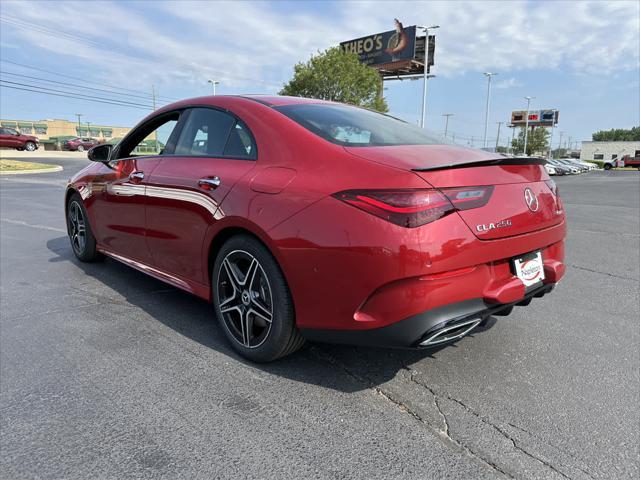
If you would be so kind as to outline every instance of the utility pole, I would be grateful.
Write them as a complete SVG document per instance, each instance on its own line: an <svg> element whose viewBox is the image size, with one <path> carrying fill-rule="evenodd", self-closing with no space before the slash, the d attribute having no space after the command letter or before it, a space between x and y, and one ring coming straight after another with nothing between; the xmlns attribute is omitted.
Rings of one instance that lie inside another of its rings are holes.
<svg viewBox="0 0 640 480"><path fill-rule="evenodd" d="M436 76L434 75L428 75L428 61L429 39L429 29L436 29L440 27L437 25L432 25L434 26L424 27L419 26L417 27L423 30L425 34L425 48L424 61L423 84L422 114L421 117L421 127L426 129L426 120L427 98L427 93L428 79Z"/></svg>
<svg viewBox="0 0 640 480"><path fill-rule="evenodd" d="M91 126L90 122L87 122L87 136L90 137L91 135L90 124Z"/></svg>
<svg viewBox="0 0 640 480"><path fill-rule="evenodd" d="M455 143L455 131L452 135L452 142Z"/></svg>
<svg viewBox="0 0 640 480"><path fill-rule="evenodd" d="M572 137L570 135L568 138L568 149L566 150L571 150L572 141Z"/></svg>
<svg viewBox="0 0 640 480"><path fill-rule="evenodd" d="M484 74L487 78L488 82L487 83L487 93L486 100L485 117L484 136L483 147L486 148L487 146L487 134L488 124L489 110L490 102L491 82L492 76L497 75L497 73L488 72L484 72Z"/></svg>
<svg viewBox="0 0 640 480"><path fill-rule="evenodd" d="M83 114L78 113L74 114L77 116L78 120L78 135L80 135L81 127L81 116L82 118Z"/></svg>
<svg viewBox="0 0 640 480"><path fill-rule="evenodd" d="M536 97L534 97L528 96L524 97L527 101L527 105L526 118L525 125L524 146L524 151L523 153L525 157L527 153L528 129L529 123L529 116L530 104L531 100L535 98Z"/></svg>
<svg viewBox="0 0 640 480"><path fill-rule="evenodd" d="M444 136L446 139L448 130L448 125L449 117L455 115L451 113L445 113L447 114L442 114L443 117L445 117L445 127Z"/></svg>
<svg viewBox="0 0 640 480"><path fill-rule="evenodd" d="M508 127L512 129L512 133L511 150L511 154L515 153L514 152L514 149L513 144L515 136L515 130L516 126L513 124L507 124Z"/></svg>
<svg viewBox="0 0 640 480"><path fill-rule="evenodd" d="M499 144L500 134L501 125L505 122L497 122L498 126L496 142L495 147L496 153Z"/></svg>
<svg viewBox="0 0 640 480"><path fill-rule="evenodd" d="M158 135L157 128L154 132L154 151L156 154L159 153L158 144ZM156 108L156 94L155 87L152 83L152 103L153 109L155 112Z"/></svg>
<svg viewBox="0 0 640 480"><path fill-rule="evenodd" d="M212 85L212 88L213 96L217 95L216 94L216 85L220 84L220 81L210 79L206 82Z"/></svg>
<svg viewBox="0 0 640 480"><path fill-rule="evenodd" d="M562 139L564 132L561 131L560 134L558 148L558 150L561 150L562 148ZM561 153L559 152L558 152L559 154Z"/></svg>

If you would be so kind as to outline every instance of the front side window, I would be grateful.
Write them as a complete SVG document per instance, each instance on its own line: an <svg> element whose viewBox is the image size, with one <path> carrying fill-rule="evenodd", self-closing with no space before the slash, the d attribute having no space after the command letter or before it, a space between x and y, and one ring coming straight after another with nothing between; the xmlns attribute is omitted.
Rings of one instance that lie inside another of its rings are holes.
<svg viewBox="0 0 640 480"><path fill-rule="evenodd" d="M177 125L180 116L180 112L173 112L154 119L132 132L118 146L118 151L115 158L126 158L136 156L163 155L168 144Z"/></svg>
<svg viewBox="0 0 640 480"><path fill-rule="evenodd" d="M246 128L231 115L218 110L207 108L193 108L190 113L183 127L174 152L177 155L223 157L253 158L255 151L251 137Z"/></svg>
<svg viewBox="0 0 640 480"><path fill-rule="evenodd" d="M346 146L381 146L442 144L447 143L444 139L435 134L427 132L423 129L389 116L358 107L334 104L294 104L281 106L274 108L317 135L335 144Z"/></svg>

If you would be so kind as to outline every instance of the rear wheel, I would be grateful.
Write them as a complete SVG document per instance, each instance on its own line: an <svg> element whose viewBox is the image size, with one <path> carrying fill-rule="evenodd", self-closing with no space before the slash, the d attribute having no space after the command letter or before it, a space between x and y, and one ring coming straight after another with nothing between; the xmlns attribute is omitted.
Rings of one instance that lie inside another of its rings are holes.
<svg viewBox="0 0 640 480"><path fill-rule="evenodd" d="M96 241L89 224L86 210L79 194L74 193L71 197L67 206L67 228L70 241L74 254L80 261L87 262L92 262L101 259L102 255L96 250Z"/></svg>
<svg viewBox="0 0 640 480"><path fill-rule="evenodd" d="M77 148L77 151L82 152L85 150L83 145L79 145Z"/></svg>
<svg viewBox="0 0 640 480"><path fill-rule="evenodd" d="M257 362L268 362L292 353L305 343L296 327L294 310L291 295L281 270L270 252L256 239L247 235L238 235L227 240L218 253L212 272L212 290L215 312L220 325L234 349L244 357Z"/></svg>
<svg viewBox="0 0 640 480"><path fill-rule="evenodd" d="M612 165L607 163L608 164L605 164L603 168L605 169L603 170L610 170L612 167Z"/></svg>

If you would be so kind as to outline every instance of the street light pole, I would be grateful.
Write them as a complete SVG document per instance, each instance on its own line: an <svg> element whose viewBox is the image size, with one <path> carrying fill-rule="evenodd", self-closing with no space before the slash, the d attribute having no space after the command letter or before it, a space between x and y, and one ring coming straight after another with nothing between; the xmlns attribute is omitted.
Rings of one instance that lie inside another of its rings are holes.
<svg viewBox="0 0 640 480"><path fill-rule="evenodd" d="M444 137L447 138L448 126L449 117L455 115L451 113L445 113L447 114L442 114L443 117L445 117L445 126Z"/></svg>
<svg viewBox="0 0 640 480"><path fill-rule="evenodd" d="M213 95L214 97L216 94L216 85L220 84L220 81L209 79L207 82L212 85L212 89Z"/></svg>
<svg viewBox="0 0 640 480"><path fill-rule="evenodd" d="M434 78L428 74L428 58L429 36L429 29L436 29L440 27L437 25L426 27L422 27L418 26L417 28L421 28L425 34L425 48L424 61L423 84L422 114L421 117L421 127L425 129L426 120L427 96L428 78Z"/></svg>
<svg viewBox="0 0 640 480"><path fill-rule="evenodd" d="M524 146L524 150L523 155L526 156L528 135L529 117L530 104L531 100L535 98L536 97L534 97L528 96L524 97L527 101L527 107L525 125Z"/></svg>
<svg viewBox="0 0 640 480"><path fill-rule="evenodd" d="M497 73L488 72L484 72L484 75L488 78L487 89L486 106L485 111L485 115L484 138L483 145L486 149L487 145L487 136L488 122L489 112L490 100L491 84L491 80L493 75L497 75Z"/></svg>

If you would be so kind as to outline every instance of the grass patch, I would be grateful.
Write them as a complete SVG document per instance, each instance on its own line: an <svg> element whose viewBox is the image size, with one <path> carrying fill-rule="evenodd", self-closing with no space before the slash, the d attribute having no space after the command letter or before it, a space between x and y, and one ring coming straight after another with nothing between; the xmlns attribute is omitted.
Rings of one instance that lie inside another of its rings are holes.
<svg viewBox="0 0 640 480"><path fill-rule="evenodd" d="M54 165L40 163L19 161L15 160L7 159L0 159L0 172L10 172L28 170L39 170L52 169L57 167Z"/></svg>

